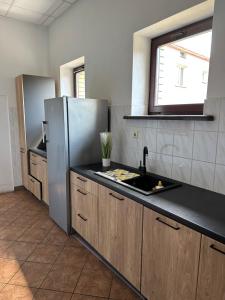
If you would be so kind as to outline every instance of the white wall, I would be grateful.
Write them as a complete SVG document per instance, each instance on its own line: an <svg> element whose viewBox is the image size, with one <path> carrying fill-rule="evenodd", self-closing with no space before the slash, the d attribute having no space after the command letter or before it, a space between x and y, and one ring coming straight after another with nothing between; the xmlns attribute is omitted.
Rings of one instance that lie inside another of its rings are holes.
<svg viewBox="0 0 225 300"><path fill-rule="evenodd" d="M1 145L0 166L0 193L11 191L13 191L14 186L13 183L12 161L11 150L10 129L9 118L9 113L7 97L5 96L0 95L0 140L2 141Z"/></svg>
<svg viewBox="0 0 225 300"><path fill-rule="evenodd" d="M55 78L59 79L59 66L80 57L85 55L86 75L86 96L88 97L109 99L113 104L130 104L131 100L132 86L132 68L133 46L133 33L141 29L191 6L203 2L200 0L130 0L80 0L68 11L51 25L49 32L50 42L50 55L51 71Z"/></svg>
<svg viewBox="0 0 225 300"><path fill-rule="evenodd" d="M48 75L48 33L46 28L30 24L11 20L0 16L0 94L8 96L10 119L12 149L14 181L14 185L17 186L21 184L19 149L18 134L18 127L16 107L15 85L14 78L18 75L23 74L44 75Z"/></svg>
<svg viewBox="0 0 225 300"><path fill-rule="evenodd" d="M215 97L225 97L225 62L224 58L225 50L225 36L224 32L225 24L225 0L216 0L214 14L215 16L213 24L212 46L211 59L211 63L209 75L209 80L208 97L212 98Z"/></svg>

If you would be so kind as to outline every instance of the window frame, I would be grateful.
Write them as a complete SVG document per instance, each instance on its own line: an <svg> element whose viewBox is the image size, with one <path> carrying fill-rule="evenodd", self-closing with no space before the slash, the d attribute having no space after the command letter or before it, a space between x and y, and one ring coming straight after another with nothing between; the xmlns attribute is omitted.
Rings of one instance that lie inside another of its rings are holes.
<svg viewBox="0 0 225 300"><path fill-rule="evenodd" d="M73 69L73 77L74 93L74 97L77 98L77 88L76 90L77 85L76 78L76 74L81 72L85 71L85 65L82 65Z"/></svg>
<svg viewBox="0 0 225 300"><path fill-rule="evenodd" d="M204 104L198 103L200 104L190 104L168 105L162 105L156 106L155 103L156 81L157 71L157 51L158 47L171 42L176 41L180 39L212 29L213 17L208 18L170 32L155 38L151 40L150 67L150 72L149 95L149 100L148 111L149 115L154 114L163 114L192 115L196 115L203 114L203 108Z"/></svg>

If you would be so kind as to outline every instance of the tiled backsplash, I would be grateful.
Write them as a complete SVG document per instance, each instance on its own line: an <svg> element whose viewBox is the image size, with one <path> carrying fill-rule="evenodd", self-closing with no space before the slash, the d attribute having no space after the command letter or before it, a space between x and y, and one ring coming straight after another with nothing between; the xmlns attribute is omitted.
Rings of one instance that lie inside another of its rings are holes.
<svg viewBox="0 0 225 300"><path fill-rule="evenodd" d="M148 146L149 152L147 163L147 167L149 171L184 182L221 193L225 194L225 186L224 182L225 176L225 99L208 99L205 104L204 112L215 116L215 121L210 122L204 121L175 121L167 120L163 121L149 120L124 120L123 115L130 114L131 106L111 106L111 125L113 140L112 160L137 167L142 159L142 151L144 146ZM132 137L137 132L137 138Z"/></svg>

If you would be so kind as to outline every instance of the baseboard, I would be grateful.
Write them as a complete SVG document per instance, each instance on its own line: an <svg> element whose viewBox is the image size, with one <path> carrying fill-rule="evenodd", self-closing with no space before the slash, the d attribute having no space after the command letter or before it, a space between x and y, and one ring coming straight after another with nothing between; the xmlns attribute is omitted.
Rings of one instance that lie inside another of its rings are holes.
<svg viewBox="0 0 225 300"><path fill-rule="evenodd" d="M22 186L16 186L14 187L14 191L18 191L25 190L25 187L21 185Z"/></svg>

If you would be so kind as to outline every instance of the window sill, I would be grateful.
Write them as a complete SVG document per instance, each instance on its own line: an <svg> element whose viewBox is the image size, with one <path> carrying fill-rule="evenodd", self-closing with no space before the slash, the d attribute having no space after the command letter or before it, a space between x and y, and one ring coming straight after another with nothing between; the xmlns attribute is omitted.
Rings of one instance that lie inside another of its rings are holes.
<svg viewBox="0 0 225 300"><path fill-rule="evenodd" d="M192 120L201 121L214 121L214 116L210 115L161 115L157 114L159 115L133 115L135 116L128 115L123 117L124 119L131 120L170 120L189 120L194 121Z"/></svg>

